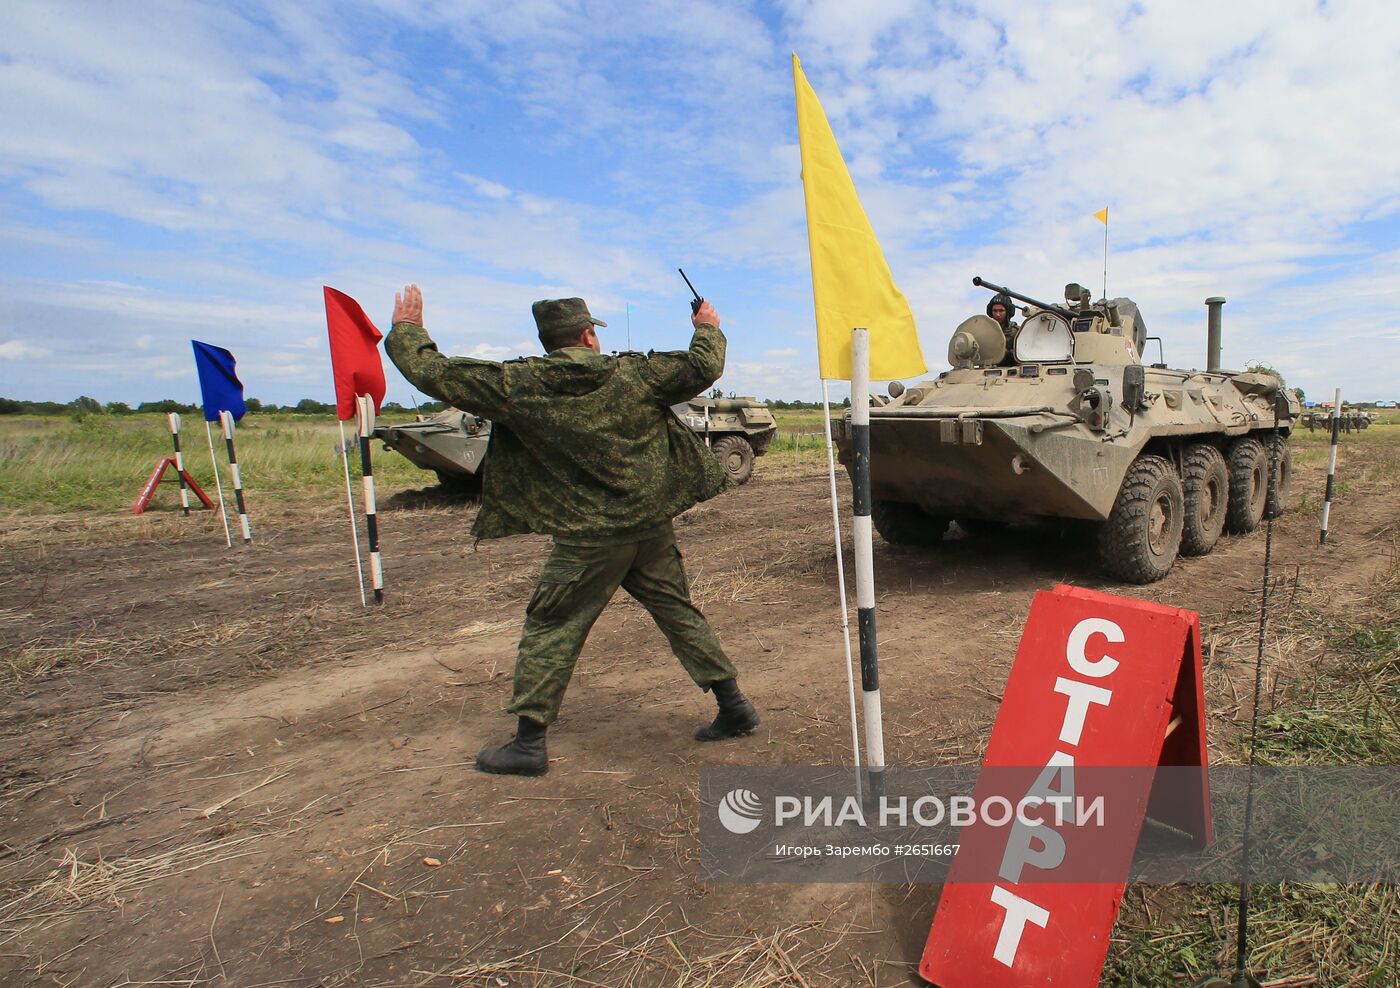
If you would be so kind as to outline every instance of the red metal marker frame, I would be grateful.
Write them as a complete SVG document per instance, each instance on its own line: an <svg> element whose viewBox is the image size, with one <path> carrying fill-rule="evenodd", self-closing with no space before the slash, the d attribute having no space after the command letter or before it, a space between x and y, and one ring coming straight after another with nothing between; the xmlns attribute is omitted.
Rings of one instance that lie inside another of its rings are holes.
<svg viewBox="0 0 1400 988"><path fill-rule="evenodd" d="M187 471L180 470L175 457L165 457L159 461L143 487L131 510L132 514L141 514L147 509L167 468L174 468L178 476L199 499L205 507L212 510L214 506L212 502Z"/></svg>

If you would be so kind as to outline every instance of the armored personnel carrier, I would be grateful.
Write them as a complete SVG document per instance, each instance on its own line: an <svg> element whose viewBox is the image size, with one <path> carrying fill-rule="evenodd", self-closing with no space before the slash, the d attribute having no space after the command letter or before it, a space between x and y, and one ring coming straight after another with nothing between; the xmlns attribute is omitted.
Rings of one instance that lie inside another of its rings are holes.
<svg viewBox="0 0 1400 988"><path fill-rule="evenodd" d="M764 455L777 433L776 423L771 412L765 404L751 397L737 398L699 398L673 406L672 410L680 420L703 438L736 484L745 484L752 475L755 457Z"/></svg>
<svg viewBox="0 0 1400 988"><path fill-rule="evenodd" d="M1270 374L1224 372L1219 368L1221 299L1209 299L1207 370L1179 370L1142 362L1147 330L1137 305L1125 297L1095 301L1078 283L1065 286L1065 304L1049 304L974 277L974 284L996 292L1009 312L1014 300L1023 304L1024 321L1004 326L989 315L972 316L956 328L948 347L949 370L906 389L894 381L889 401L870 410L872 521L883 538L890 543L928 544L941 539L953 520L971 532L1019 518L1081 519L1096 524L1098 553L1104 570L1125 582L1146 583L1165 577L1178 555L1208 554L1223 532L1246 533L1285 506L1291 473L1286 439L1300 411L1298 399ZM1283 446L1274 499L1267 505L1270 446L1276 424ZM837 432L843 462L850 463L849 425Z"/></svg>
<svg viewBox="0 0 1400 988"><path fill-rule="evenodd" d="M454 493L477 496L481 490L481 468L489 443L491 423L481 417L456 409L450 409L425 419L399 425L377 426L371 434L382 441L387 449L398 451L419 467L435 472L442 487Z"/></svg>
<svg viewBox="0 0 1400 988"><path fill-rule="evenodd" d="M1367 429L1379 416L1375 413L1371 413L1344 408L1341 418L1341 430L1348 432ZM1330 409L1320 409L1305 412L1300 421L1311 431L1319 429L1330 430L1333 414Z"/></svg>
<svg viewBox="0 0 1400 988"><path fill-rule="evenodd" d="M425 419L405 424L376 427L372 435L382 441L387 449L398 451L421 468L434 471L443 487L457 494L474 495L481 493L480 471L489 443L492 422L467 412L451 409ZM778 431L768 406L752 398L697 398L672 407L679 420L702 436L736 484L746 483L752 474L755 456L763 455Z"/></svg>

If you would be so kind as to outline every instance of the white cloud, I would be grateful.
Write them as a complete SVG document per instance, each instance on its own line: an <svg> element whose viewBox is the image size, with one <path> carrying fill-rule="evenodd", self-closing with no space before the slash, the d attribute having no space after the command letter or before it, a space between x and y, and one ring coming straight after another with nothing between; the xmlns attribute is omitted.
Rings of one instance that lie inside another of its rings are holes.
<svg viewBox="0 0 1400 988"><path fill-rule="evenodd" d="M5 340L0 342L0 359L14 360L16 361L46 357L50 351L21 340Z"/></svg>
<svg viewBox="0 0 1400 988"><path fill-rule="evenodd" d="M0 316L7 326L43 324L55 360L26 383L66 396L124 386L113 398L141 400L147 375L185 373L189 337L223 339L252 383L264 374L289 398L326 393L321 283L350 291L382 326L395 289L411 279L425 286L433 332L497 355L531 352L530 300L584 294L621 347L624 301L636 302L631 345L671 349L688 337L678 263L751 343L733 346L731 373L779 396L811 396L811 303L787 53L796 48L827 110L897 278L915 308L929 362L939 365L951 327L985 302L973 273L1043 296L1071 280L1099 285L1103 228L1089 214L1111 207L1109 291L1134 296L1173 361L1201 353L1204 296L1227 295L1226 353L1268 360L1313 391L1331 382L1387 394L1397 357L1391 300L1377 297L1400 243L1400 59L1400 22L1381 1L1066 0L1060 3L791 0L780 11L680 0L652 4L419 0L214 6L159 2L134 7L42 0L0 4L0 101L14 109L0 138ZM123 367L123 347L173 354L164 370ZM1365 342L1367 362L1338 359L1350 338Z"/></svg>
<svg viewBox="0 0 1400 988"><path fill-rule="evenodd" d="M487 344L482 343L472 346L464 351L462 355L469 357L487 360L501 361L515 357L520 355L521 351L512 349L511 347Z"/></svg>
<svg viewBox="0 0 1400 988"><path fill-rule="evenodd" d="M510 188L500 183L477 176L462 172L457 172L456 177L474 189L478 194L490 199L499 200L509 198L512 194Z"/></svg>
<svg viewBox="0 0 1400 988"><path fill-rule="evenodd" d="M949 329L987 297L967 284L975 273L1044 297L1072 279L1098 286L1103 229L1089 213L1111 206L1109 291L1138 299L1152 332L1165 336L1169 361L1201 362L1205 295L1227 295L1227 350L1273 362L1290 377L1316 387L1321 381L1348 377L1364 391L1387 388L1386 375L1342 360L1316 359L1320 340L1364 337L1366 321L1318 316L1305 324L1291 300L1298 292L1328 299L1334 313L1353 310L1346 270L1365 263L1375 249L1354 238L1357 224L1392 220L1381 242L1394 243L1400 203L1400 160L1389 152L1400 140L1400 60L1362 54L1400 49L1400 23L1383 3L1064 3L1039 7L989 0L956 7L883 3L859 26L840 4L793 4L787 11L808 71L831 116L870 215L920 321L926 354L938 365ZM1371 323L1389 324L1383 308L1371 306Z"/></svg>

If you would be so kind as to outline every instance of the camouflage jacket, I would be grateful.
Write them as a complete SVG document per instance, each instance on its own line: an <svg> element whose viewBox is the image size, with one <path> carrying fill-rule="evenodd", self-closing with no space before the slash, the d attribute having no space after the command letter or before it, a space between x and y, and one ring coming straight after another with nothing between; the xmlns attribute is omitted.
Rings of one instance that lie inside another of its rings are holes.
<svg viewBox="0 0 1400 988"><path fill-rule="evenodd" d="M480 539L532 532L585 541L623 541L632 536L642 537L687 508L725 490L731 482L702 440L677 420L668 406L694 397L718 379L724 367L726 339L716 326L700 325L686 351L604 355L584 347L566 347L545 356L499 362L442 355L422 326L397 322L384 343L391 360L416 388L453 406L489 418L493 423L489 452L483 463L483 502L472 532Z"/></svg>

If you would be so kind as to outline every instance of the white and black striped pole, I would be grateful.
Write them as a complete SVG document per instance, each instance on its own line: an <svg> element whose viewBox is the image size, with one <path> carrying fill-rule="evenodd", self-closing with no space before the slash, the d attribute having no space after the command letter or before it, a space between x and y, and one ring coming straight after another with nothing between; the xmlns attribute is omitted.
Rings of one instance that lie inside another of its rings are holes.
<svg viewBox="0 0 1400 988"><path fill-rule="evenodd" d="M231 547L231 536L227 518L226 505L212 439L212 428L211 423L206 417L206 434L211 462L211 468L215 477L217 490L219 497L220 512L226 539L226 546Z"/></svg>
<svg viewBox="0 0 1400 988"><path fill-rule="evenodd" d="M377 604L383 604L383 576L378 537L375 489L370 450L370 439L373 431L374 413L373 397L366 395L356 395L356 401L366 519L367 538L374 598Z"/></svg>
<svg viewBox="0 0 1400 988"><path fill-rule="evenodd" d="M1330 511L1335 489L1335 474L1342 417L1342 392L1340 388L1335 390L1331 430L1331 441L1325 495L1322 511L1320 527L1320 544L1325 545L1327 541Z"/></svg>
<svg viewBox="0 0 1400 988"><path fill-rule="evenodd" d="M251 543L251 530L245 502L240 470L236 457L234 436L235 432L234 420L231 412L223 409L220 413L220 420L229 460L231 474L244 544Z"/></svg>
<svg viewBox="0 0 1400 988"><path fill-rule="evenodd" d="M852 651L850 641L849 612L848 608L838 495L835 468L835 454L831 426L831 414L828 382L823 378L822 385L824 435L827 451L837 574L841 617L842 640L845 660L857 801L861 800L862 788L858 721L855 695Z"/></svg>
<svg viewBox="0 0 1400 988"><path fill-rule="evenodd" d="M185 472L180 441L180 432L181 420L179 414L171 412L166 416L172 436L174 451L174 460L179 484L182 509L185 516L189 516L190 512L188 487L185 480Z"/></svg>
<svg viewBox="0 0 1400 988"><path fill-rule="evenodd" d="M884 759L881 699L879 687L873 568L873 533L871 516L869 360L869 331L865 327L852 330L851 371L853 522L853 543L856 573L857 614L866 750L866 762L871 797L878 800L884 793Z"/></svg>

